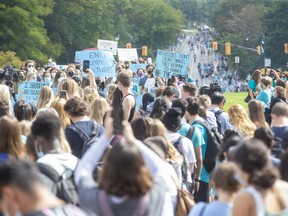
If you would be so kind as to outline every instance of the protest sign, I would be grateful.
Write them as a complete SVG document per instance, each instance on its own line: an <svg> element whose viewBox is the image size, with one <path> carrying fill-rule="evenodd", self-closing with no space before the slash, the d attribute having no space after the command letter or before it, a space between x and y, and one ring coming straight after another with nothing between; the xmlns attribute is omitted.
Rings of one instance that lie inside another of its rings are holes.
<svg viewBox="0 0 288 216"><path fill-rule="evenodd" d="M130 69L134 72L138 72L137 71L139 68L146 69L147 64L131 64L129 65Z"/></svg>
<svg viewBox="0 0 288 216"><path fill-rule="evenodd" d="M22 86L23 98L22 96L23 100L24 100L36 106L39 96L40 91L43 86L48 86L51 84L48 82L29 82L25 81Z"/></svg>
<svg viewBox="0 0 288 216"><path fill-rule="evenodd" d="M190 54L185 54L168 52L161 50L157 50L156 65L156 69L154 73L155 76L165 77L168 78L172 76L173 75L182 75L183 77L188 76L188 68L190 61Z"/></svg>
<svg viewBox="0 0 288 216"><path fill-rule="evenodd" d="M109 51L97 50L88 50L84 51L76 51L75 56L75 62L80 62L81 67L82 69L85 61L85 65L86 67L91 69L94 73L95 77L114 77L115 75L115 67L116 63L113 56L113 53Z"/></svg>
<svg viewBox="0 0 288 216"><path fill-rule="evenodd" d="M118 53L119 61L133 61L137 59L138 59L137 49L135 48L131 48L127 49L123 48L118 48Z"/></svg>
<svg viewBox="0 0 288 216"><path fill-rule="evenodd" d="M97 47L99 50L103 50L112 51L114 56L115 55L117 54L117 50L118 42L116 41L106 40L102 40L98 39L97 43Z"/></svg>

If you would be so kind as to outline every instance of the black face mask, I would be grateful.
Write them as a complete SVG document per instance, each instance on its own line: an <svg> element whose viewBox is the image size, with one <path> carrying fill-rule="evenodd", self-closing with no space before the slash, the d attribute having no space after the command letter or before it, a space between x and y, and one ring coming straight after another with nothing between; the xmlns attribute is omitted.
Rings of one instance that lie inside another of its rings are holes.
<svg viewBox="0 0 288 216"><path fill-rule="evenodd" d="M146 72L150 75L152 72L153 71L150 71Z"/></svg>
<svg viewBox="0 0 288 216"><path fill-rule="evenodd" d="M70 77L73 77L74 76L74 72L72 71L68 71L67 75Z"/></svg>

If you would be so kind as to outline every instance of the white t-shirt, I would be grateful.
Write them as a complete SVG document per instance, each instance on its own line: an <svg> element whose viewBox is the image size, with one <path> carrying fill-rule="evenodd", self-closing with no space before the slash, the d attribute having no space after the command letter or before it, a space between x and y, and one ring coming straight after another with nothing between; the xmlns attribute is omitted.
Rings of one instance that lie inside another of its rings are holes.
<svg viewBox="0 0 288 216"><path fill-rule="evenodd" d="M187 165L188 165L196 163L196 158L192 141L185 137L183 137L180 142L180 148L182 148L183 156L184 154L184 159ZM179 138L181 135L177 133L172 132L168 132L168 139L172 144L176 142ZM187 181L191 183L192 183L191 174L190 170L188 168L188 177Z"/></svg>
<svg viewBox="0 0 288 216"><path fill-rule="evenodd" d="M155 85L155 79L153 76L152 78L148 78L145 83L144 88L147 88L147 92L152 93L154 93Z"/></svg>

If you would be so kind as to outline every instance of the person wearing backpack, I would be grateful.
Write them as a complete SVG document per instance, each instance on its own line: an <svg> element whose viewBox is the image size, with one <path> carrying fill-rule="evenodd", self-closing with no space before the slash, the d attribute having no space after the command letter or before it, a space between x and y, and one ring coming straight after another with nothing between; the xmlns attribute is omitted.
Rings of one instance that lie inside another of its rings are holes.
<svg viewBox="0 0 288 216"><path fill-rule="evenodd" d="M79 200L77 192L74 184L73 177L74 171L77 165L78 161L77 157L76 157L70 153L66 153L62 150L60 142L60 133L61 125L59 117L53 114L49 113L45 113L40 116L36 118L32 125L31 129L31 133L34 139L35 152L38 158L36 163L41 173L41 177L44 183L50 190L53 193L59 198L68 203L79 204Z"/></svg>
<svg viewBox="0 0 288 216"><path fill-rule="evenodd" d="M194 147L194 150L196 158L196 164L194 174L193 184L195 184L196 188L193 189L197 191L199 188L199 181L196 185L195 179L199 179L202 167L202 160L203 162L202 155L202 151L201 146L203 145L204 141L203 137L201 133L200 129L187 123L185 118L184 118L187 111L188 103L186 100L182 99L177 99L172 102L172 107L177 107L181 109L181 125L179 130L178 131L179 134L186 137L191 140L192 143Z"/></svg>
<svg viewBox="0 0 288 216"><path fill-rule="evenodd" d="M192 173L194 173L194 166L196 162L196 159L194 150L192 142L187 138L177 133L181 125L181 109L179 108L170 108L165 114L162 121L168 132L167 137L168 135L168 140L173 144L178 151L183 157L184 161L181 168L182 175L182 179L179 179L179 181L182 185L182 187L186 188L191 194L193 189Z"/></svg>
<svg viewBox="0 0 288 216"><path fill-rule="evenodd" d="M72 124L68 126L65 130L65 134L72 151L72 154L80 159L85 152L92 144L96 142L97 138L102 134L104 130L103 126L96 122L90 119L87 115L88 110L87 109L87 104L78 98L70 98L64 106L64 110L68 115L69 119L71 120Z"/></svg>
<svg viewBox="0 0 288 216"><path fill-rule="evenodd" d="M218 131L220 134L224 134L224 131L227 129L231 129L231 123L230 125L228 114L222 110L225 104L226 100L225 96L219 92L215 92L210 96L211 100L211 104L212 103L209 109L209 110L215 114Z"/></svg>
<svg viewBox="0 0 288 216"><path fill-rule="evenodd" d="M209 188L210 174L215 166L218 152L218 150L220 147L220 143L221 141L219 137L215 135L217 131L209 126L207 122L199 116L199 99L196 97L189 97L185 99L188 103L186 116L188 119L189 123L198 128L199 128L203 137L204 141L203 145L201 147L202 152L203 164L201 171L200 178L195 180L198 184L199 181L199 190L195 194L195 201L197 202L201 201L205 202L209 202Z"/></svg>

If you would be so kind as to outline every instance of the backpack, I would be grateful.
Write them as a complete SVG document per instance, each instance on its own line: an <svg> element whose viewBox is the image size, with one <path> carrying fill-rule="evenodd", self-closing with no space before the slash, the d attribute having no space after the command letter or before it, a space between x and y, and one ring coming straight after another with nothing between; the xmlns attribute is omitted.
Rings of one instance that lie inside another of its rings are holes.
<svg viewBox="0 0 288 216"><path fill-rule="evenodd" d="M216 121L219 134L223 134L221 132L222 126L221 122L219 118L219 117L223 112L224 111L220 109L214 113L215 117L216 117Z"/></svg>
<svg viewBox="0 0 288 216"><path fill-rule="evenodd" d="M216 127L211 128L209 124L205 121L201 121L197 120L193 122L193 126L195 124L199 124L203 126L206 130L207 134L207 138L206 149L205 155L203 159L203 164L205 168L208 173L211 173L214 168L215 167L217 158L221 144L221 139Z"/></svg>
<svg viewBox="0 0 288 216"><path fill-rule="evenodd" d="M37 166L40 172L49 178L56 186L56 193L55 195L60 199L66 202L66 203L70 203L75 205L79 205L79 199L78 195L74 181L74 171L70 169L65 169L65 170L60 176L59 174L56 170L51 167L50 166L43 163L37 163Z"/></svg>
<svg viewBox="0 0 288 216"><path fill-rule="evenodd" d="M286 141L279 137L275 137L274 140L274 144L271 151L271 155L277 158L281 159L282 154L283 154L288 147L288 143L287 139Z"/></svg>
<svg viewBox="0 0 288 216"><path fill-rule="evenodd" d="M84 154L90 147L92 145L98 141L100 135L99 124L98 124L94 121L93 120L94 126L94 127L93 131L92 136L87 135L79 126L74 124L75 125L70 125L69 128L71 128L84 142L83 147L81 151L81 158Z"/></svg>

